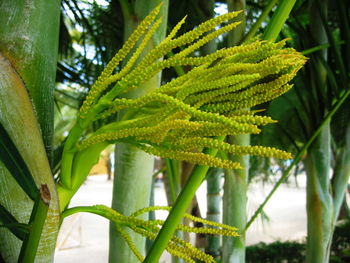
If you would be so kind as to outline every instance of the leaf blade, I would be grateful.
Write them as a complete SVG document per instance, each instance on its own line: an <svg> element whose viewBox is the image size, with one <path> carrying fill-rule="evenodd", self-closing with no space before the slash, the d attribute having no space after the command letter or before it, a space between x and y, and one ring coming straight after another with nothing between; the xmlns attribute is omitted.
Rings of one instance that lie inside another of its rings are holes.
<svg viewBox="0 0 350 263"><path fill-rule="evenodd" d="M6 130L0 122L0 159L7 169L17 182L26 194L33 200L35 200L39 194L37 187L29 169L21 155L16 146L9 135Z"/></svg>
<svg viewBox="0 0 350 263"><path fill-rule="evenodd" d="M0 222L4 223L2 224L4 225L0 225L0 227L5 227L11 231L15 236L21 240L24 240L25 237L28 232L26 229L27 224L20 224L14 216L4 207L0 204Z"/></svg>

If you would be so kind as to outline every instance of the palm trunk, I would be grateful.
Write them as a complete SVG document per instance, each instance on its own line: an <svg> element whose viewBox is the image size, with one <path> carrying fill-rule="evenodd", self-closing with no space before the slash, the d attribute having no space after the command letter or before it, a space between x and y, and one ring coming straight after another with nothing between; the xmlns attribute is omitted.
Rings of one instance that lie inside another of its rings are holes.
<svg viewBox="0 0 350 263"><path fill-rule="evenodd" d="M245 262L245 231L247 219L246 212L248 180L249 162L249 157L245 156L234 156L232 159L241 163L244 169L238 170L226 170L225 173L224 194L223 199L223 223L233 226L238 228L240 236L235 238L229 237L223 237L223 262L241 263ZM250 136L246 135L238 135L233 138L235 144L244 145L250 145Z"/></svg>
<svg viewBox="0 0 350 263"><path fill-rule="evenodd" d="M147 154L129 145L123 144L119 144L116 148L116 156L112 208L125 215L129 215L136 210L145 207L149 206L150 195L151 191L154 158ZM145 50L145 53L164 38L166 30L168 0L162 0L152 1L140 0L134 3L132 7L125 1L121 1L124 17L124 32L125 40L141 20L159 3L163 1L162 13L164 17L162 24L158 30L153 40ZM109 262L139 262L129 248L124 240L118 233L111 223L110 232ZM153 78L145 84L126 95L129 97L137 97L159 87L160 81L160 74ZM145 238L131 232L129 232L134 244L141 253L145 255Z"/></svg>
<svg viewBox="0 0 350 263"><path fill-rule="evenodd" d="M339 152L337 156L337 160L335 166L333 176L332 186L333 192L334 213L335 217L334 224L338 217L344 200L344 196L346 192L348 185L348 181L350 177L350 124L348 125L345 132L345 143Z"/></svg>
<svg viewBox="0 0 350 263"><path fill-rule="evenodd" d="M56 68L58 49L59 26L60 10L60 0L49 1L31 0L16 0L12 1L0 0L0 19L1 25L7 25L0 27L0 52L11 61L16 70L23 80L33 102L37 118L39 123L45 146L50 162L51 160L52 145L53 135L53 92L55 84Z"/></svg>
<svg viewBox="0 0 350 263"><path fill-rule="evenodd" d="M330 182L330 136L329 125L326 125L320 135L309 150L306 160L307 184L307 216L308 220L307 227L307 262L320 263L325 263L329 261L329 257L332 234L332 226L334 223L334 216L332 198L329 192Z"/></svg>
<svg viewBox="0 0 350 263"><path fill-rule="evenodd" d="M325 263L329 261L329 257L332 234L332 226L335 220L334 215L334 210L332 198L330 191L331 147L330 136L330 125L328 122L323 128L320 134L308 151L307 157L305 162L307 177L307 254L306 256L307 262L320 263ZM309 6L310 20L310 25L316 44L323 44L327 42L327 38L326 33L322 25L322 21L320 16L320 12L327 13L327 0L320 1L311 1ZM326 90L326 82L327 74L325 69L321 63L314 62L315 66L314 78L318 78L317 84L313 82L313 85L322 85L321 89ZM327 59L327 53L325 49L320 55Z"/></svg>
<svg viewBox="0 0 350 263"><path fill-rule="evenodd" d="M205 219L215 222L221 222L221 208L220 210L221 197L220 193L221 187L221 175L222 171L220 169L212 168L208 174L206 179L207 181L207 218ZM217 235L207 235L207 240L206 253L207 253L213 256L215 260L219 261L221 257L220 249L221 247L221 237Z"/></svg>
<svg viewBox="0 0 350 263"><path fill-rule="evenodd" d="M59 222L57 195L47 156L50 156L53 127L53 90L55 83L56 64L58 45L58 37L60 6L60 1L42 1L38 0L26 1L8 1L0 0L0 21L3 26L0 27L0 68L0 121L10 135L28 166L38 186L42 184L47 184L52 198L49 212L38 248L36 262L51 262L53 258ZM0 168L0 203L8 209L20 222L27 223L34 203L27 197L1 163ZM8 231L1 228L0 233L0 247L1 255L6 262L17 262L21 242Z"/></svg>
<svg viewBox="0 0 350 263"><path fill-rule="evenodd" d="M246 1L244 0L227 0L228 8L229 12L243 10L243 11L240 15L235 18L236 21L241 21L241 22L228 36L228 38L229 46L233 46L238 45L241 41L243 39L246 27L246 22L245 13L244 13L246 5Z"/></svg>
<svg viewBox="0 0 350 263"><path fill-rule="evenodd" d="M345 144L339 152L337 157L332 180L332 195L330 192L330 143L329 126L325 127L318 139L310 150L306 162L308 180L307 185L307 204L308 226L307 253L307 262L329 262L331 242L334 230L344 198L350 174L350 125L348 125L346 132Z"/></svg>
<svg viewBox="0 0 350 263"><path fill-rule="evenodd" d="M222 262L226 263L230 262L239 263L245 262L245 242L246 212L249 165L249 156L232 156L232 160L242 163L241 164L244 169L231 171L226 170L225 173L224 189L223 204L223 223L226 224L237 227L239 231L240 236L235 238L229 237L223 237L223 243ZM245 15L244 12L236 19L243 22L229 34L229 46L233 46L239 44L243 37L245 29ZM227 0L229 11L245 10L245 0ZM230 138L236 145L249 145L250 141L250 134L243 134L245 135L240 135Z"/></svg>
<svg viewBox="0 0 350 263"><path fill-rule="evenodd" d="M221 197L220 193L221 189L221 176L222 171L221 169L211 168L206 176L207 186L207 212L206 219L212 221L221 223ZM205 252L213 256L216 261L219 261L221 257L221 237L217 235L206 235L206 243ZM215 1L205 1L206 6L205 7L208 15L204 17L203 21L213 18L215 14L214 10L215 6ZM217 49L217 45L216 41L209 41L202 49L203 54L209 54L215 52Z"/></svg>

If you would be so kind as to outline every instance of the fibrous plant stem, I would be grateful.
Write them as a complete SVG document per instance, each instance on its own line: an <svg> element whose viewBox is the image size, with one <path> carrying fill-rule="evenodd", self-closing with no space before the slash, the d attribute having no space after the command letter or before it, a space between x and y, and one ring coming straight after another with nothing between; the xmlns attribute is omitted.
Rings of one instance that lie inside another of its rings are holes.
<svg viewBox="0 0 350 263"><path fill-rule="evenodd" d="M224 169L224 179L223 212L223 223L237 227L240 233L240 237L223 237L222 258L222 262L229 263L245 263L245 233L246 215L247 193L248 184L249 164L250 159L248 155L244 156L239 156L229 155L229 158L233 161L240 163L243 169L232 170ZM246 24L245 21L245 15L244 11L241 15L243 22L240 26L231 31L229 34L228 42L229 46L234 46L242 41L245 31ZM250 143L250 134L240 134L226 138L235 144L243 146L248 146ZM229 11L235 11L240 9L245 10L246 3L245 0L227 0Z"/></svg>
<svg viewBox="0 0 350 263"><path fill-rule="evenodd" d="M150 195L151 191L154 162L154 157L149 155L133 146L121 143L116 146L115 157L116 155L116 165L113 188L113 193L112 208L120 212L125 215L129 215L134 211L149 206ZM161 14L163 18L161 25L145 49L143 54L146 54L165 37L167 17L168 0L147 1L139 0L131 4L122 0L124 20L124 34L126 39L146 15L156 6L162 2L163 4ZM138 262L138 261L119 232L115 229L115 225L111 222L110 229L110 237L109 262ZM151 91L159 87L160 83L160 73L138 88L126 94L126 97L133 98L138 97ZM146 245L145 238L130 231L128 232L137 248L141 253L145 253L145 247ZM128 118L121 113L118 117L120 120ZM144 219L148 219L148 214L144 214ZM139 60L144 56L142 54Z"/></svg>

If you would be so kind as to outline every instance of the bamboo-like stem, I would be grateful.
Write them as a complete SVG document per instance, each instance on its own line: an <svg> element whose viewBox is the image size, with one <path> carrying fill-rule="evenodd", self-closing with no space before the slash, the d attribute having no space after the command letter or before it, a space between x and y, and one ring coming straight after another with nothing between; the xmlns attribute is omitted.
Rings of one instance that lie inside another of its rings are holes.
<svg viewBox="0 0 350 263"><path fill-rule="evenodd" d="M8 27L0 27L1 49L0 72L0 121L7 131L28 167L37 185L47 184L52 198L38 247L35 260L39 262L50 262L53 258L56 237L58 232L59 212L57 196L55 186L43 140L44 130L40 130L38 122L39 111L46 111L41 116L47 114L53 104L52 98L48 94L50 83L54 82L56 69L56 61L52 64L51 58L56 58L57 44L54 44L54 40L58 41L59 1L50 2L32 1L33 8L29 5L21 5L21 1L6 2L6 8L2 8L3 1L0 5L0 20L2 24L8 24ZM28 222L33 207L33 203L16 183L6 169L0 163L0 203L20 222ZM9 262L17 262L22 242L8 231L0 230L0 249L3 257ZM52 116L44 117L47 132L51 124ZM40 103L40 98L44 100L41 106L34 107L32 102ZM46 90L40 95L38 94L43 86ZM51 105L45 110L45 106L47 102ZM44 39L38 32L47 35ZM37 96L34 101L33 97L35 92ZM31 90L30 96L27 89ZM51 22L47 23L47 17ZM50 70L53 65L54 71ZM10 24L8 19L12 19Z"/></svg>
<svg viewBox="0 0 350 263"><path fill-rule="evenodd" d="M230 237L223 237L223 262L241 263L245 262L245 230L247 219L246 213L247 197L248 184L249 164L249 156L232 156L230 160L240 162L244 169L238 170L225 170L224 196L223 197L223 223L239 228L239 237L232 238ZM243 145L250 145L250 136L244 134L235 136L229 139L234 140L234 144Z"/></svg>
<svg viewBox="0 0 350 263"><path fill-rule="evenodd" d="M310 138L295 156L292 162L288 168L284 171L281 177L274 186L269 193L263 202L255 212L248 222L246 226L246 230L248 229L257 217L260 214L267 203L271 198L275 192L284 181L289 177L290 173L293 168L303 157L310 146L321 132L323 127L328 123L339 108L346 100L350 95L350 90L347 90L337 102L332 109L326 116L320 125L315 131Z"/></svg>
<svg viewBox="0 0 350 263"><path fill-rule="evenodd" d="M53 94L55 82L58 48L60 5L61 0L51 1L32 0L29 4L23 1L1 1L0 6L0 21L2 25L0 29L0 36L1 40L0 51L6 56L11 58L11 62L15 65L16 70L24 82L29 93L36 112L48 158L52 162L53 136L54 129L53 124L53 115L54 111Z"/></svg>
<svg viewBox="0 0 350 263"><path fill-rule="evenodd" d="M306 258L306 262L310 263L314 262L325 263L329 261L330 254L330 250L334 221L333 201L330 191L331 148L331 138L330 123L328 122L323 127L313 144L310 147L306 157L305 165L307 177L307 235ZM327 43L327 36L325 28L322 22L321 14L327 16L327 9L328 0L317 1L311 0L309 4L310 27L312 30L311 34L317 45ZM320 92L326 94L327 90L327 72L324 65L318 60L312 62L315 67L310 76L313 80L310 85L317 86ZM323 50L318 53L323 59L327 60L327 50Z"/></svg>
<svg viewBox="0 0 350 263"><path fill-rule="evenodd" d="M113 193L112 208L120 212L126 216L141 208L149 206L154 162L154 157L151 156L131 145L121 143L117 145L115 153L116 165L113 188ZM163 3L160 13L163 17L163 21L152 39L146 47L143 54L145 54L155 46L165 37L167 17L168 0L164 0L150 1L138 0L128 7L128 13L123 13L124 17L124 30L125 40L128 37L138 24L151 10L161 2ZM112 222L110 228L109 262L138 262L138 260L129 248L122 235L119 233ZM159 74L140 87L129 92L126 96L130 98L138 97L159 87L160 81L160 74ZM145 253L145 238L132 232L127 230L138 250L143 254ZM122 113L117 117L120 119L125 119L129 118ZM147 219L149 215L145 214L143 219ZM141 53L140 60L143 56ZM124 7L123 12L126 12Z"/></svg>
<svg viewBox="0 0 350 263"><path fill-rule="evenodd" d="M50 192L47 185L42 185L40 189L40 194L34 204L30 220L29 221L30 231L24 240L21 249L18 261L20 263L33 263L35 259L37 252L40 240L46 219L49 208L49 204L51 200Z"/></svg>
<svg viewBox="0 0 350 263"><path fill-rule="evenodd" d="M166 164L167 178L169 186L170 196L170 198L169 203L172 205L174 203L179 192L180 182L179 183L176 179L175 170L176 169L175 166L176 165L173 160L169 159L167 159L165 160Z"/></svg>
<svg viewBox="0 0 350 263"><path fill-rule="evenodd" d="M220 206L221 200L221 196L220 192L221 188L221 173L222 173L221 169L212 168L208 173L206 178L207 182L207 218L205 219L215 222L221 222L221 211ZM207 235L207 245L205 251L208 254L212 255L215 260L219 261L221 257L221 251L220 253L221 243L221 237L217 235Z"/></svg>
<svg viewBox="0 0 350 263"><path fill-rule="evenodd" d="M228 38L229 47L230 46L234 46L239 44L242 40L245 32L246 26L246 21L245 12L241 12L235 19L235 21L241 21L241 23L229 33ZM230 12L242 10L244 11L245 10L246 2L245 0L227 0L228 10Z"/></svg>
<svg viewBox="0 0 350 263"><path fill-rule="evenodd" d="M347 188L348 182L350 175L350 125L349 123L346 132L345 144L342 148L338 154L337 162L336 162L334 170L332 184L333 194L334 214L334 218L337 219L339 215L341 207L343 203L345 193Z"/></svg>
<svg viewBox="0 0 350 263"><path fill-rule="evenodd" d="M225 179L224 184L223 209L223 223L236 227L240 230L239 237L223 237L222 258L222 262L227 263L233 262L234 263L245 263L245 237L246 211L248 182L249 166L249 156L230 156L231 160L240 163L243 169L237 170L224 170ZM244 35L245 27L245 16L242 12L243 22L241 25L230 32L228 40L229 46L234 46L241 42ZM246 146L250 144L250 134L242 134L235 136L231 136L227 139L237 145ZM233 11L245 8L245 0L227 0L229 11Z"/></svg>
<svg viewBox="0 0 350 263"><path fill-rule="evenodd" d="M330 181L330 128L329 124L323 127L320 134L309 149L306 159L305 165L307 176L307 216L308 220L307 225L307 262L320 262L325 263L329 261L329 253L332 234L332 226L334 223L332 198L329 191Z"/></svg>

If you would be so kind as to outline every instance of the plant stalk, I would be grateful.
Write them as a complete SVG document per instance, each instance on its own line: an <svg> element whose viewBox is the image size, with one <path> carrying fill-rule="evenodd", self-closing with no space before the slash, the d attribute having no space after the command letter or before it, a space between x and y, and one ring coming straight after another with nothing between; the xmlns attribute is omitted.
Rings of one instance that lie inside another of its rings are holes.
<svg viewBox="0 0 350 263"><path fill-rule="evenodd" d="M226 224L237 227L240 233L240 237L223 237L222 258L223 263L245 263L245 232L241 230L245 229L246 219L247 192L248 186L249 162L249 155L245 156L228 156L232 161L239 162L243 168L239 170L224 170L225 179L224 184L223 207L223 223ZM241 15L242 23L229 33L228 42L229 46L234 46L242 41L244 34L246 25L244 11ZM242 134L228 137L227 139L232 141L236 145L246 146L250 144L250 134ZM227 0L229 11L245 10L245 0Z"/></svg>
<svg viewBox="0 0 350 263"><path fill-rule="evenodd" d="M42 185L40 189L40 194L34 205L29 223L30 229L29 233L24 240L21 249L19 257L18 262L23 263L33 263L35 259L37 252L40 240L46 219L49 208L49 204L51 200L50 192L47 185Z"/></svg>
<svg viewBox="0 0 350 263"><path fill-rule="evenodd" d="M249 156L231 156L230 160L239 162L245 169L235 170L225 170L224 196L223 197L223 223L239 228L239 237L223 237L223 262L241 262L241 263L245 262L245 231L247 219L246 213L247 197L248 184L249 166ZM238 135L230 138L233 142L233 144L242 145L250 145L250 136L243 134L245 135Z"/></svg>
<svg viewBox="0 0 350 263"><path fill-rule="evenodd" d="M281 0L276 11L273 15L271 20L268 25L264 33L263 38L263 39L268 40L275 41L277 38L291 11L296 1L297 0Z"/></svg>
<svg viewBox="0 0 350 263"><path fill-rule="evenodd" d="M307 225L307 262L321 262L325 263L329 261L330 245L332 234L332 226L334 223L332 198L329 191L330 183L330 125L325 125L320 134L310 148L307 155L305 164L307 176L307 216L308 220Z"/></svg>
<svg viewBox="0 0 350 263"><path fill-rule="evenodd" d="M276 4L279 1L277 0L270 0L266 7L264 9L262 13L254 24L250 30L243 38L241 42L243 42L255 36L255 35L259 29L262 23L266 18L272 9Z"/></svg>
<svg viewBox="0 0 350 263"><path fill-rule="evenodd" d="M154 157L151 156L131 145L121 143L116 146L115 157L115 162L116 166L113 187L113 193L112 208L126 216L139 209L149 206L154 162ZM141 21L156 6L162 2L163 4L160 12L163 17L163 21L153 37L146 47L141 57L158 44L165 37L167 17L168 0L147 1L143 0L136 0L133 4L129 4L124 1L120 3L126 7L123 8L124 22L124 38L126 39ZM113 223L110 223L110 230L109 262L138 262L138 260L130 249L122 236ZM159 74L140 87L129 92L126 97L131 98L135 98L145 94L159 87L161 75ZM145 238L131 231L127 230L138 250L144 255L146 245ZM118 117L119 120L128 118L121 113ZM148 219L148 215L145 214L143 219Z"/></svg>
<svg viewBox="0 0 350 263"><path fill-rule="evenodd" d="M221 200L221 193L220 195L221 186L222 170L215 168L211 168L206 177L207 183L207 218L205 219L215 222L221 222L221 206L220 208ZM205 251L208 254L212 255L215 260L219 261L221 258L221 237L218 235L207 235L207 245Z"/></svg>
<svg viewBox="0 0 350 263"><path fill-rule="evenodd" d="M164 224L160 231L144 261L144 263L149 263L158 262L158 261L168 242L170 240L174 233L178 224L180 223L182 218L191 202L198 188L201 184L204 179L207 172L209 168L208 166L196 166L196 167L187 182L177 199ZM205 152L210 155L215 156L218 150L214 149L206 149ZM223 140L223 136L219 139Z"/></svg>

